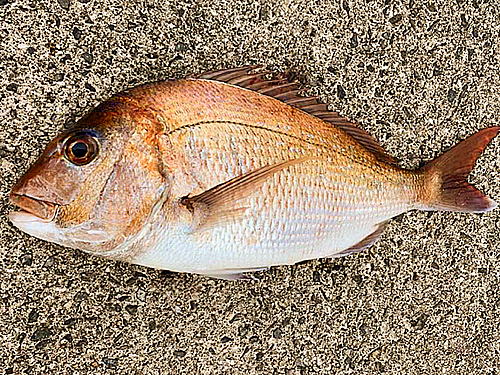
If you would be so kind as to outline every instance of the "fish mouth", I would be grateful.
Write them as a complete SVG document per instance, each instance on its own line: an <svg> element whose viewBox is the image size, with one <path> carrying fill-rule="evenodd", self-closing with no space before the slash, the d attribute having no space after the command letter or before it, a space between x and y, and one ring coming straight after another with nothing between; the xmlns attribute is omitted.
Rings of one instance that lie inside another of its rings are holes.
<svg viewBox="0 0 500 375"><path fill-rule="evenodd" d="M13 215L17 217L17 219L35 221L33 220L48 222L52 221L55 217L58 211L59 205L31 197L26 195L18 194L12 192L10 195L10 201L20 209L20 211L11 213L11 217Z"/></svg>

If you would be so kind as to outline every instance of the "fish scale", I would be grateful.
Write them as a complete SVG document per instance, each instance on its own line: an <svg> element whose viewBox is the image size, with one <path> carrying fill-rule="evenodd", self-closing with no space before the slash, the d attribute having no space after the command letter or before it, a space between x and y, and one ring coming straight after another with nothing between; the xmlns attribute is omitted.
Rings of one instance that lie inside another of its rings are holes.
<svg viewBox="0 0 500 375"><path fill-rule="evenodd" d="M214 171L218 173L205 173L199 181L202 190L219 184L233 177L228 171L235 171L236 175L268 164L309 154L315 158L310 163L293 166L272 176L261 189L256 191L248 198L239 203L240 207L250 206L244 217L252 218L251 223L247 220L216 229L208 242L204 235L199 242L200 251L210 257L210 248L226 254L218 266L212 257L211 266L218 268L227 267L231 268L258 267L294 262L298 259L325 257L357 243L377 224L410 208L415 195L415 187L410 185L405 187L394 183L398 178L390 178L387 173L398 173L395 168L375 168L362 163L363 157L336 158L334 162L329 161L332 151L326 147L318 150L302 139L271 132L273 139L269 140L269 130L219 122L215 124L207 123L178 132L171 133L171 137L178 137L171 142L179 147L172 152L179 156L185 153L191 168L199 170L201 160L196 157L204 153L208 156L204 165L205 171ZM236 158L230 141L235 139L240 146ZM256 144L264 145L277 142L281 147L250 147ZM241 244L248 243L248 237L252 237L246 251L241 250ZM381 173L388 182L377 184L372 182L381 179ZM276 248L285 248L289 251L276 253ZM361 227L361 230L351 231L355 227ZM199 266L198 272L207 272ZM307 220L314 215L316 220ZM267 197L264 202L259 197Z"/></svg>

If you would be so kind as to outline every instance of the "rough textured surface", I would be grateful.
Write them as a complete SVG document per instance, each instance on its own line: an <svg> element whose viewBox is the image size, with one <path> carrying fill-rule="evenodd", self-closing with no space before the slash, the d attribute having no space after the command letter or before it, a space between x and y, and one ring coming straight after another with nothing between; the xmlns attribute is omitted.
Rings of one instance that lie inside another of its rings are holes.
<svg viewBox="0 0 500 375"><path fill-rule="evenodd" d="M498 124L500 115L500 8L494 0L388 1L367 0L262 2L199 2L52 0L0 0L0 194L0 374L193 374L351 374L398 373L419 374L498 374L500 366L500 300L498 296L500 272L500 209L485 215L410 212L394 220L380 241L367 252L334 261L312 261L290 267L273 268L256 283L223 282L106 261L31 238L14 229L7 219L9 190L50 139L65 126L111 94L143 82L170 77L180 77L210 69L262 62L276 71L291 70L308 89L371 132L404 167L415 168L481 128ZM493 198L500 201L500 141L497 137L480 160L470 179Z"/></svg>

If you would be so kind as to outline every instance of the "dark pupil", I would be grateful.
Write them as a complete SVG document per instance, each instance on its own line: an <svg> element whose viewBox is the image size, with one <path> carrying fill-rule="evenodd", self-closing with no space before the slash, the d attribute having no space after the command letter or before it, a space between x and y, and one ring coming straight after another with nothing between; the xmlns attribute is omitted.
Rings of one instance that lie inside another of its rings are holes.
<svg viewBox="0 0 500 375"><path fill-rule="evenodd" d="M82 142L78 142L71 146L71 148L72 154L77 158L83 158L87 155L88 151L88 145Z"/></svg>

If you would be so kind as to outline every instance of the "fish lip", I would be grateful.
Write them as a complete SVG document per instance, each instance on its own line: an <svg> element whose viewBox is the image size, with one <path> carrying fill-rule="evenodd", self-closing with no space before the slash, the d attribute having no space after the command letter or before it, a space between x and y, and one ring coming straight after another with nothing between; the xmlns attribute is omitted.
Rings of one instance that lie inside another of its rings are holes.
<svg viewBox="0 0 500 375"><path fill-rule="evenodd" d="M59 209L59 205L49 202L45 201L22 194L18 194L14 192L11 192L10 197L10 202L19 208L20 208L19 214L24 214L19 217L23 217L27 215L32 216L40 221L49 222L53 221Z"/></svg>

